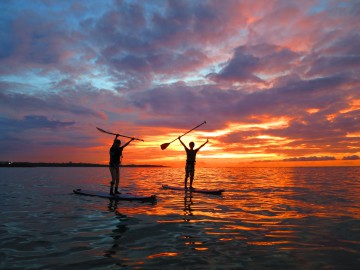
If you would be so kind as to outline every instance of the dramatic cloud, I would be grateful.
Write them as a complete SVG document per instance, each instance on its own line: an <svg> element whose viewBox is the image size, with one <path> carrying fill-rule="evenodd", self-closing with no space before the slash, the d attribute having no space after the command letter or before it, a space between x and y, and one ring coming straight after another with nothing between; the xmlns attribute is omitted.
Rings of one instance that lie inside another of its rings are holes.
<svg viewBox="0 0 360 270"><path fill-rule="evenodd" d="M308 157L297 157L284 159L284 161L320 161L335 160L335 157L327 156L319 157L315 156L312 156Z"/></svg>
<svg viewBox="0 0 360 270"><path fill-rule="evenodd" d="M356 155L351 155L353 156L347 156L343 157L343 160L359 160L360 158L360 157Z"/></svg>
<svg viewBox="0 0 360 270"><path fill-rule="evenodd" d="M181 149L176 142L167 152L159 150L159 145L172 139L205 120L207 124L189 135L188 140L202 141L207 136L210 140L201 157L209 164L238 164L244 161L265 160L305 161L314 160L341 162L345 160L357 161L360 154L360 32L360 1L327 1L315 0L293 1L274 0L254 1L243 0L173 1L118 1L114 0L94 1L0 1L0 113L1 149L0 160L29 161L66 161L69 154L79 162L107 162L107 148L113 138L97 132L96 126L145 139L146 143L135 143L126 158L129 163L162 163L171 164L178 160ZM59 155L51 155L55 150Z"/></svg>
<svg viewBox="0 0 360 270"><path fill-rule="evenodd" d="M29 129L50 128L60 128L74 125L76 123L74 122L66 122L56 121L50 120L43 116L38 116L28 115L30 116L25 116L24 119L19 120L15 119L8 119L0 117L0 125L1 127L5 127L10 130L12 129L15 130L23 129L25 130Z"/></svg>

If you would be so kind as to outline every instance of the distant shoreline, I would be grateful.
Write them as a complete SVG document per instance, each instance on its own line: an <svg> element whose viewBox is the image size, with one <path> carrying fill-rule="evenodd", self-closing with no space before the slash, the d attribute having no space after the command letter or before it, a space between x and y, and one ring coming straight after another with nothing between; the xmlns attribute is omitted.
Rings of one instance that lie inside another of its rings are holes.
<svg viewBox="0 0 360 270"><path fill-rule="evenodd" d="M32 163L34 162L0 162L0 167L107 167L110 165L104 164L84 163L75 163L71 162L65 163L54 163L38 162ZM121 165L121 167L152 167L150 168L159 167L167 167L163 165L145 165L127 164L123 164L125 165Z"/></svg>

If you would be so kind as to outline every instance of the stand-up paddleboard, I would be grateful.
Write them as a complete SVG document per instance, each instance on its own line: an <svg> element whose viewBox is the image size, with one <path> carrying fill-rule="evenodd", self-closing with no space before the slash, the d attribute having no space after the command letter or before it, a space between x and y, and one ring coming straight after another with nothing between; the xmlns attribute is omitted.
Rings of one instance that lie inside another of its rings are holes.
<svg viewBox="0 0 360 270"><path fill-rule="evenodd" d="M164 185L163 183L162 187L165 189L177 190L194 192L199 193L209 194L216 195L220 195L226 190L222 189L203 189L195 188L189 189L191 188L186 189L183 187L178 186L174 186Z"/></svg>
<svg viewBox="0 0 360 270"><path fill-rule="evenodd" d="M154 195L147 196L131 194L132 193L125 193L113 195L111 195L107 192L103 191L98 191L82 189L76 189L72 191L76 194L89 196L93 196L117 200L142 201L156 201L156 196Z"/></svg>

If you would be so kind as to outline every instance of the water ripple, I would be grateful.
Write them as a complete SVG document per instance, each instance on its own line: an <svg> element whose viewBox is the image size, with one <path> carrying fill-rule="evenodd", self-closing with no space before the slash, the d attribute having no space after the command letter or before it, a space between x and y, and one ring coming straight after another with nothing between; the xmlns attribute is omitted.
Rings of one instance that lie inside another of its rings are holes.
<svg viewBox="0 0 360 270"><path fill-rule="evenodd" d="M200 188L225 188L226 192L221 196L166 190L161 189L161 184L183 183L183 169L169 168L122 168L121 190L146 194L157 193L158 203L116 202L100 198L79 196L72 193L73 189L81 187L106 190L109 182L109 173L105 168L21 168L1 171L0 184L2 197L0 231L0 269L7 269L306 269L358 269L360 264L360 203L358 195L360 191L360 168L276 168L198 169L195 185Z"/></svg>

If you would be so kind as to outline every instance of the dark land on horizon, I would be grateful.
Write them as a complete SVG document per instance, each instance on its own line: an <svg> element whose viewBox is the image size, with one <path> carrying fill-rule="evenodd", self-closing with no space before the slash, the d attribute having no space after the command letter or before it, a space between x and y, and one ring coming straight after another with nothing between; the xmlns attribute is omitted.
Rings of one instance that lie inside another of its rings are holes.
<svg viewBox="0 0 360 270"><path fill-rule="evenodd" d="M85 163L77 163L73 162L61 163L56 163L36 162L14 162L0 161L0 167L106 167L110 166L107 164L103 164ZM127 164L123 164L125 165L121 165L121 167L165 167L167 166L159 165L145 165Z"/></svg>

